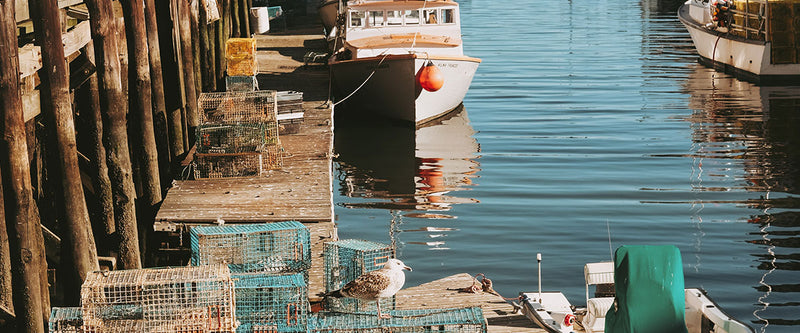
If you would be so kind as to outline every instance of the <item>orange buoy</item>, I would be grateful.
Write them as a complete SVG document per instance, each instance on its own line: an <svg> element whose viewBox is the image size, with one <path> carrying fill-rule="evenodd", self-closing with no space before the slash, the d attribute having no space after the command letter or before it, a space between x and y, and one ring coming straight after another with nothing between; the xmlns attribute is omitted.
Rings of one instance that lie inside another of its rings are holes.
<svg viewBox="0 0 800 333"><path fill-rule="evenodd" d="M571 314L567 314L564 319L564 326L569 327L571 327L575 321L575 315Z"/></svg>
<svg viewBox="0 0 800 333"><path fill-rule="evenodd" d="M425 90L433 92L438 91L442 87L444 82L444 78L440 70L429 60L420 70L416 75L416 79L420 86Z"/></svg>

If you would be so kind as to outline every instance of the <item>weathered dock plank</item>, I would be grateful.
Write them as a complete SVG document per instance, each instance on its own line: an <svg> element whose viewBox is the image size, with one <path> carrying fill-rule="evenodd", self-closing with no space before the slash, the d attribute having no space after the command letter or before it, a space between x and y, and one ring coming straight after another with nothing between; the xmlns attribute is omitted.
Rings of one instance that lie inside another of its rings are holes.
<svg viewBox="0 0 800 333"><path fill-rule="evenodd" d="M498 295L484 292L474 293L463 292L458 290L472 285L473 277L466 273L462 273L437 280L417 286L404 289L398 292L396 300L398 309L419 309L452 308L478 306L482 308L484 316L488 323L488 332L498 333L513 332L523 332L542 333L547 332L538 327L530 320L520 313L513 313L511 305Z"/></svg>

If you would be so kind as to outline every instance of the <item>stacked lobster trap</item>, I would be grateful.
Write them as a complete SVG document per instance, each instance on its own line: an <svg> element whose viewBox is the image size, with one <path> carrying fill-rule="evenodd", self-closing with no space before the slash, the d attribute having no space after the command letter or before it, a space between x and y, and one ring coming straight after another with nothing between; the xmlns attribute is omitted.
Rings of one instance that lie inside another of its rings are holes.
<svg viewBox="0 0 800 333"><path fill-rule="evenodd" d="M48 328L48 333L82 333L83 331L82 309L79 307L52 307Z"/></svg>
<svg viewBox="0 0 800 333"><path fill-rule="evenodd" d="M191 254L191 265L226 264L233 273L237 319L240 325L237 331L241 333L276 332L306 332L310 309L308 298L307 272L311 265L310 232L302 223L293 221L271 223L212 226L200 226L190 229Z"/></svg>
<svg viewBox="0 0 800 333"><path fill-rule="evenodd" d="M224 265L210 265L208 266L142 269L114 271L100 271L89 274L81 288L81 308L84 332L150 332L154 333L183 332L203 333L218 332L235 332L237 327L234 303L234 285L228 267Z"/></svg>
<svg viewBox="0 0 800 333"><path fill-rule="evenodd" d="M324 277L325 291L330 292L340 289L350 282L354 280L362 274L382 268L389 259L394 257L394 251L390 245L365 240L348 239L324 243ZM327 297L325 306L327 310L351 313L369 313L373 314L377 311L376 302L359 300L352 298L339 298ZM379 300L382 309L390 310L395 308L395 296Z"/></svg>
<svg viewBox="0 0 800 333"><path fill-rule="evenodd" d="M277 116L277 92L272 90L255 91L202 93L197 101L200 108L201 122L196 131L197 148L194 162L195 178L215 178L265 175L267 170L278 169L282 166L282 149L279 138Z"/></svg>

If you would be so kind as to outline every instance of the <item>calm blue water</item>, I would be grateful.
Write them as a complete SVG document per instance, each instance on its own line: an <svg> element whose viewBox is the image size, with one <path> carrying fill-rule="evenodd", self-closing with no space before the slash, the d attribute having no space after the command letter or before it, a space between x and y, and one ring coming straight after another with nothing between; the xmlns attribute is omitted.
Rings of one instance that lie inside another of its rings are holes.
<svg viewBox="0 0 800 333"><path fill-rule="evenodd" d="M399 257L414 268L406 283L415 285L458 273L483 273L494 281L495 289L508 298L537 288L535 253L543 253L543 289L563 291L574 303L583 304L583 265L587 262L610 260L609 229L612 249L624 244L675 244L682 252L686 287L703 287L726 311L762 332L797 332L800 326L800 87L756 87L699 65L687 32L676 18L674 1L619 1L517 0L500 7L495 0L460 1L466 54L484 59L464 103L464 111L443 123L416 131L383 124L343 126L337 123L335 148L339 154L335 198L340 237L397 243Z"/></svg>

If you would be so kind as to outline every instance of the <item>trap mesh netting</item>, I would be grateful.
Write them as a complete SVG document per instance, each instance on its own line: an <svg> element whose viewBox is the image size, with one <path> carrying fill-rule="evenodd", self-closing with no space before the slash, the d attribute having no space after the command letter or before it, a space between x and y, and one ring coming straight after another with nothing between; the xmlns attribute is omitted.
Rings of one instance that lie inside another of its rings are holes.
<svg viewBox="0 0 800 333"><path fill-rule="evenodd" d="M82 328L83 324L82 316L80 307L52 307L48 327L48 331L51 333L81 333L83 332Z"/></svg>
<svg viewBox="0 0 800 333"><path fill-rule="evenodd" d="M270 332L306 332L309 312L308 292L304 277L301 273L282 275L276 275L264 273L247 273L233 275L235 287L236 314L240 324L236 332L243 333Z"/></svg>
<svg viewBox="0 0 800 333"><path fill-rule="evenodd" d="M394 252L389 245L363 240L348 239L324 243L324 282L327 293L341 288L349 282L354 280L362 274L382 268L387 260L394 257ZM325 302L326 309L333 311L356 313L363 312L373 313L377 311L376 302L372 301L364 301L352 298L340 298L326 297ZM395 297L380 300L382 310L395 309Z"/></svg>
<svg viewBox="0 0 800 333"><path fill-rule="evenodd" d="M212 265L210 266L163 268L93 272L86 279L81 288L81 300L84 328L84 332L129 332L133 330L156 333L179 332L234 332L236 327L233 289L234 285L227 265Z"/></svg>
<svg viewBox="0 0 800 333"><path fill-rule="evenodd" d="M375 313L369 314L357 314L322 312L314 316L309 322L309 332L319 333L330 332L367 332L371 333L388 332L396 333L415 332L424 332L475 333L486 332L487 326L482 311L478 306L469 308L447 309L407 310L396 310L390 311L392 317L387 319L378 319Z"/></svg>
<svg viewBox="0 0 800 333"><path fill-rule="evenodd" d="M260 90L258 91L216 92L206 93L201 93L198 99L198 105L200 108L201 123L212 124L273 122L277 121L277 91L271 90Z"/></svg>
<svg viewBox="0 0 800 333"><path fill-rule="evenodd" d="M310 232L302 223L294 221L244 225L203 226L191 228L190 237L192 254L191 259L192 265L228 264L232 272L269 272L273 273L290 272L298 272L308 269L311 264L310 241Z"/></svg>
<svg viewBox="0 0 800 333"><path fill-rule="evenodd" d="M266 175L269 170L281 169L283 162L283 151L281 145L271 145L263 147L265 150L258 152L230 153L214 154L216 153L201 154L199 153L195 155L194 166L194 175L196 179L207 178L218 178L239 177L262 176Z"/></svg>

